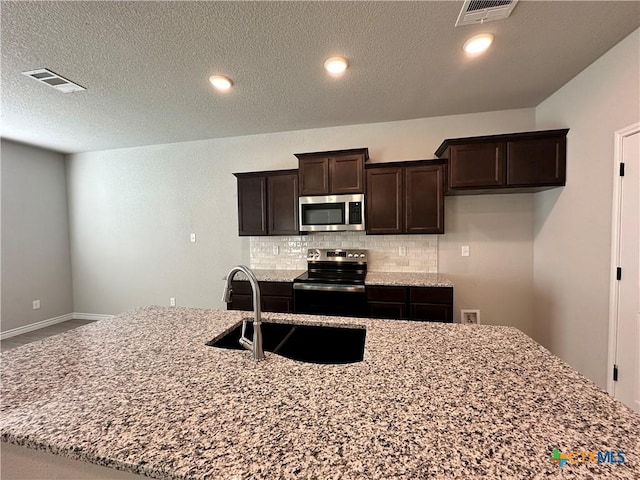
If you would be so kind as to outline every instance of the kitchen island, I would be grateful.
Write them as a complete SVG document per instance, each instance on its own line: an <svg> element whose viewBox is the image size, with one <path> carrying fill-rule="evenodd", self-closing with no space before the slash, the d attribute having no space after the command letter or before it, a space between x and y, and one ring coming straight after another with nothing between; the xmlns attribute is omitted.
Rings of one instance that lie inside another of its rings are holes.
<svg viewBox="0 0 640 480"><path fill-rule="evenodd" d="M482 478L640 478L640 417L515 328L275 314L265 314L263 320L365 326L367 330L364 361L336 366L301 363L267 352L265 361L254 363L248 351L217 349L204 344L231 329L248 313L184 308L145 307L3 353L0 426L2 441L138 474L162 479L337 478L353 479ZM625 463L567 463L562 467L550 459L554 449L567 454L571 451L623 451Z"/></svg>

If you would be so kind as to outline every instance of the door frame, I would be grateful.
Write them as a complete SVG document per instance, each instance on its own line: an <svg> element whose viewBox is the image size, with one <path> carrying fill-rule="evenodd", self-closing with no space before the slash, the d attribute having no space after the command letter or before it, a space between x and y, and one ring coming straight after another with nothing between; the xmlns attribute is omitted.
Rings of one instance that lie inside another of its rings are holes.
<svg viewBox="0 0 640 480"><path fill-rule="evenodd" d="M614 397L615 389L615 383L613 379L613 371L617 350L617 320L619 289L616 270L619 265L620 253L621 206L622 196L622 178L620 174L620 164L623 159L623 142L625 138L640 132L640 121L614 132L614 162L612 216L611 247L609 319L609 330L607 376L607 392Z"/></svg>

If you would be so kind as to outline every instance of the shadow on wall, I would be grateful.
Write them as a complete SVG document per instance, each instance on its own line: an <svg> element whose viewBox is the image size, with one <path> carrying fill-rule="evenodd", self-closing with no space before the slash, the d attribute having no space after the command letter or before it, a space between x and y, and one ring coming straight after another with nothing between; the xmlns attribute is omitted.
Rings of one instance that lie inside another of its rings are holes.
<svg viewBox="0 0 640 480"><path fill-rule="evenodd" d="M563 191L563 188L557 188L546 191L537 193L534 198L534 209L534 240L540 232Z"/></svg>
<svg viewBox="0 0 640 480"><path fill-rule="evenodd" d="M554 339L558 338L561 332L559 330L560 326L553 323L553 300L554 296L549 294L546 290L534 286L535 316L533 320L533 338L539 343L552 352L556 351L558 345L554 343Z"/></svg>

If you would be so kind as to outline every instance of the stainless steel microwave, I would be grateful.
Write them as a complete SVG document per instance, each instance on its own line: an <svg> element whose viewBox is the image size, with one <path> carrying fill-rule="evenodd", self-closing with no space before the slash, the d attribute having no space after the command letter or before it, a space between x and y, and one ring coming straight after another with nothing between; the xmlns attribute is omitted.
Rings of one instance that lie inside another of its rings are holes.
<svg viewBox="0 0 640 480"><path fill-rule="evenodd" d="M300 231L356 231L365 229L364 194L355 194L351 195L309 196L299 198L299 213Z"/></svg>

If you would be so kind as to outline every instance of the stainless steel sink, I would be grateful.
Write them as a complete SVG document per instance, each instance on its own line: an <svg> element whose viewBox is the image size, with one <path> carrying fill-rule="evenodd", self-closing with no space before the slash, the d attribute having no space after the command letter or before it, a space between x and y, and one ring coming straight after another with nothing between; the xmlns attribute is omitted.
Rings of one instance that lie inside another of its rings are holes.
<svg viewBox="0 0 640 480"><path fill-rule="evenodd" d="M346 327L329 325L315 325L288 323L262 322L263 349L293 360L304 362L322 364L342 364L359 362L363 360L365 342L366 338L366 329L361 326ZM243 322L239 322L232 330L215 338L206 344L213 347L237 350L244 350L239 342ZM253 330L252 319L247 319L246 336L251 337Z"/></svg>

